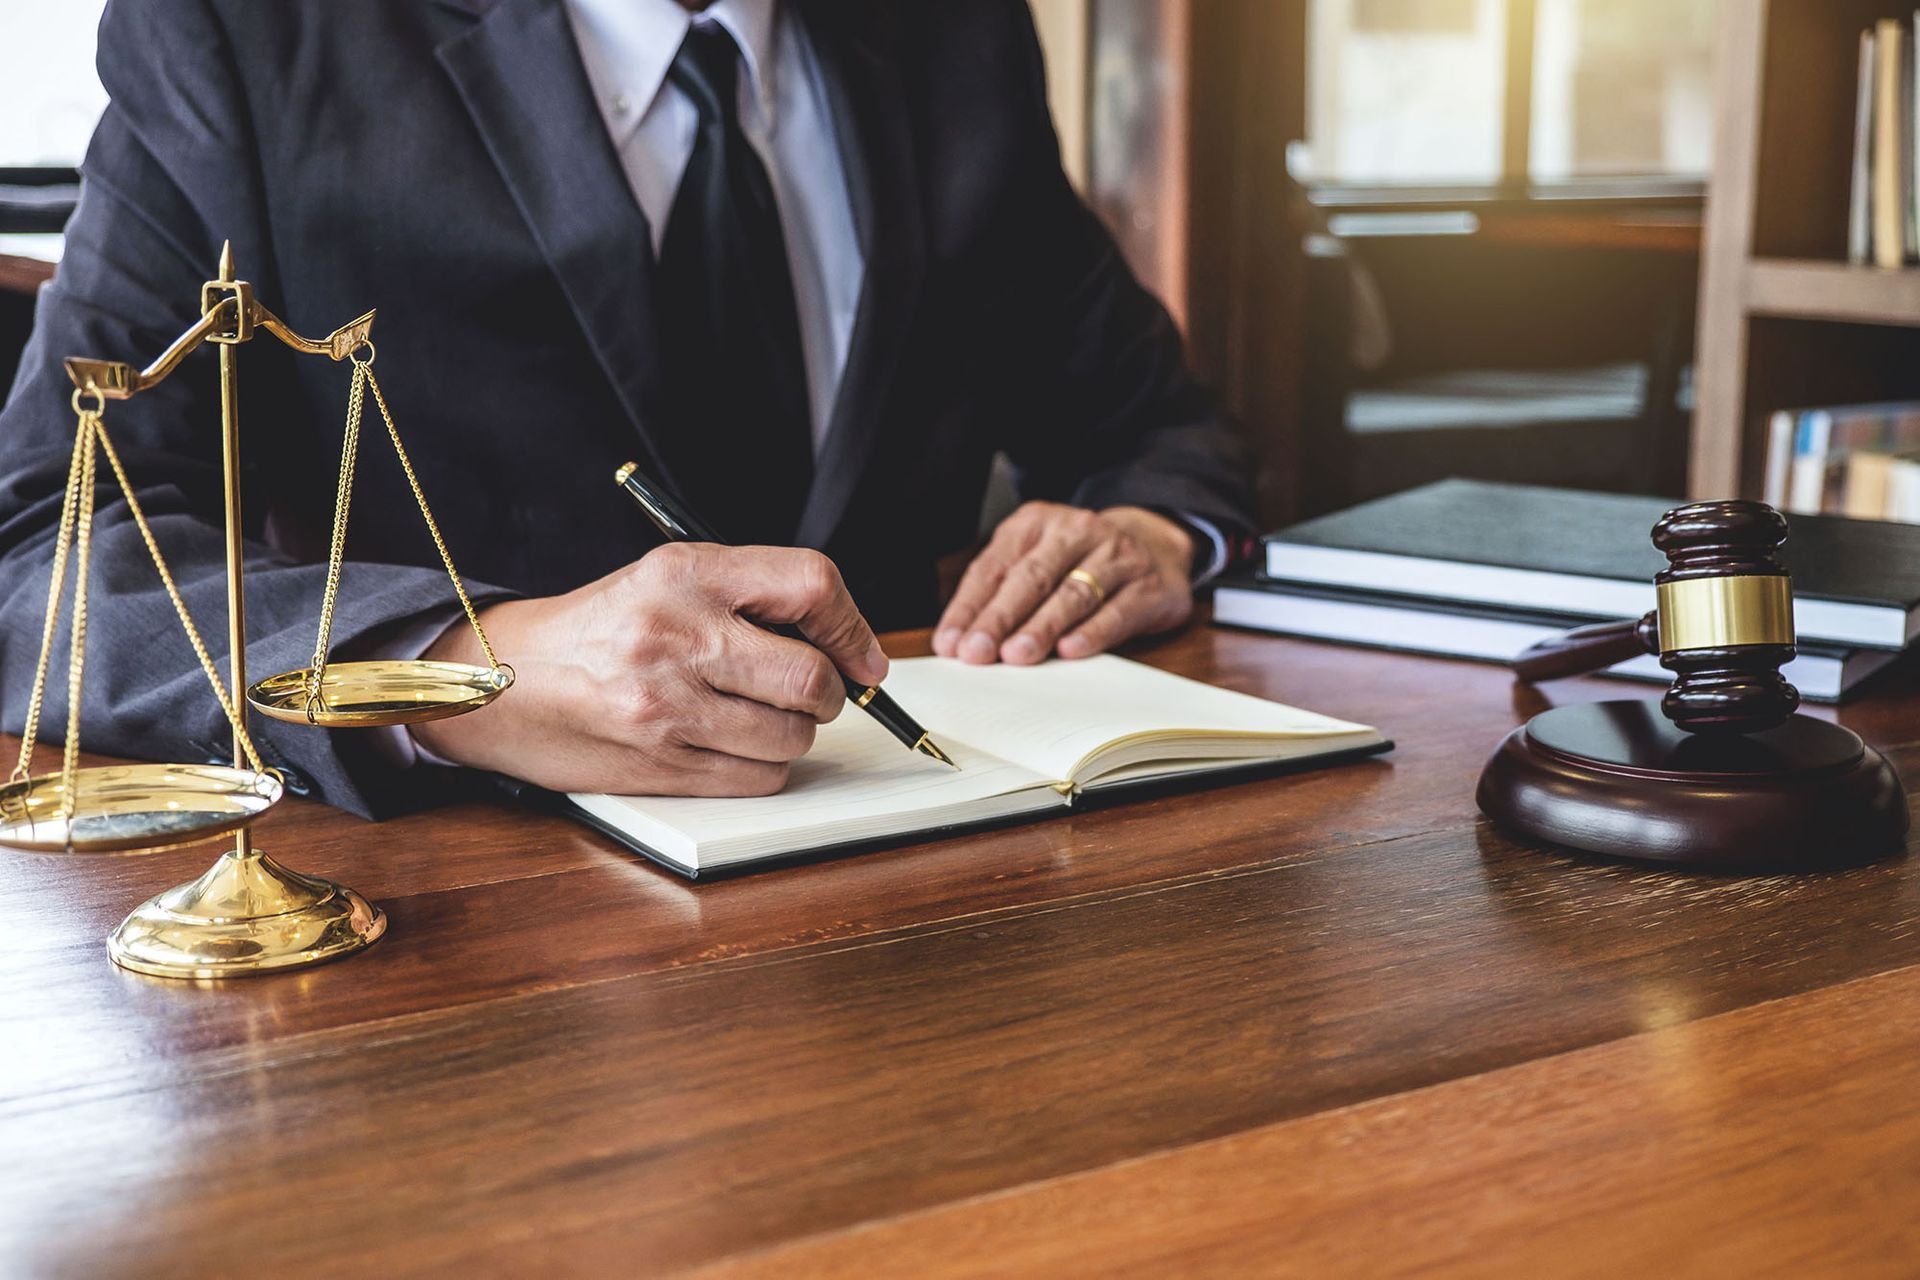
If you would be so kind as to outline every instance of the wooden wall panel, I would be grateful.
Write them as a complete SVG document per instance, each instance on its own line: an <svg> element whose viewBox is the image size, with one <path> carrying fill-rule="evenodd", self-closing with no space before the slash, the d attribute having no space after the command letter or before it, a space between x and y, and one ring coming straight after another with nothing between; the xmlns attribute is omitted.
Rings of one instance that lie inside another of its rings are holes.
<svg viewBox="0 0 1920 1280"><path fill-rule="evenodd" d="M1112 229L1135 273L1166 302L1176 320L1185 326L1188 299L1187 250L1189 235L1189 152L1190 0L1092 0L1089 201Z"/></svg>
<svg viewBox="0 0 1920 1280"><path fill-rule="evenodd" d="M1227 411L1242 425L1257 457L1263 520L1285 522L1296 509L1304 262L1299 207L1284 165L1287 145L1305 133L1306 0L1091 0L1092 95L1089 199L1115 232L1133 270L1162 297L1188 337L1191 360L1222 396Z"/></svg>

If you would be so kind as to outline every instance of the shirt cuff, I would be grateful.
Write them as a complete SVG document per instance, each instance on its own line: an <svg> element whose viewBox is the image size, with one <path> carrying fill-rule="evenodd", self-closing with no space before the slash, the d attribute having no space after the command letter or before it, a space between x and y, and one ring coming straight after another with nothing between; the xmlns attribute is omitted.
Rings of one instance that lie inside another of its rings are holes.
<svg viewBox="0 0 1920 1280"><path fill-rule="evenodd" d="M1171 512L1170 515L1181 523L1195 536L1196 544L1191 583L1197 587L1203 585L1224 571L1230 559L1230 544L1224 533L1211 521L1183 512Z"/></svg>
<svg viewBox="0 0 1920 1280"><path fill-rule="evenodd" d="M448 628L465 617L458 605L448 609L425 614L402 627L387 641L365 657L378 661L410 661L420 659ZM438 756L418 743L404 724L377 728L370 731L373 750L391 765L400 769L410 769L420 764L444 767L457 767L456 763Z"/></svg>

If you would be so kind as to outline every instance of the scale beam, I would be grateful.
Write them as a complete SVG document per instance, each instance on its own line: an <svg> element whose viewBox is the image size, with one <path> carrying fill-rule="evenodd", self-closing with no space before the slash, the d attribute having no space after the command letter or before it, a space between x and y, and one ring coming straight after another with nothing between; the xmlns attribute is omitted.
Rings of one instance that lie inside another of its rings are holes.
<svg viewBox="0 0 1920 1280"><path fill-rule="evenodd" d="M339 363L368 343L376 312L371 311L320 340L305 338L253 298L250 289L221 300L175 340L153 363L142 370L126 362L69 356L62 364L78 391L99 395L106 400L126 400L159 384L177 369L185 358L207 341L247 341L254 327L263 329L292 349L303 354L324 355Z"/></svg>

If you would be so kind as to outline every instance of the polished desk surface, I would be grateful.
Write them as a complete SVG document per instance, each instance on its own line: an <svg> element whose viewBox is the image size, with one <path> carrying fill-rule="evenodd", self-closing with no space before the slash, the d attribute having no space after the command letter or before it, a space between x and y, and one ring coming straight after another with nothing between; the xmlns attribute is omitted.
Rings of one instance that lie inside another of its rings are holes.
<svg viewBox="0 0 1920 1280"><path fill-rule="evenodd" d="M1479 821L1471 797L1479 765L1507 729L1546 703L1493 669L1200 628L1139 655L1185 674L1383 726L1400 744L1390 758L1118 807L997 832L698 886L672 879L569 822L484 803L371 826L308 803L286 803L260 827L260 843L295 867L341 877L385 906L392 929L369 954L301 973L202 987L142 978L111 967L100 940L140 899L202 870L207 849L111 861L0 857L0 1274L629 1274L705 1269L743 1275L1332 1274L1913 1274L1920 1250L1920 875L1911 856L1839 873L1758 879L1697 877L1520 848ZM1920 779L1920 680L1905 672L1840 716ZM1642 687L1587 680L1552 688L1555 702L1640 694Z"/></svg>

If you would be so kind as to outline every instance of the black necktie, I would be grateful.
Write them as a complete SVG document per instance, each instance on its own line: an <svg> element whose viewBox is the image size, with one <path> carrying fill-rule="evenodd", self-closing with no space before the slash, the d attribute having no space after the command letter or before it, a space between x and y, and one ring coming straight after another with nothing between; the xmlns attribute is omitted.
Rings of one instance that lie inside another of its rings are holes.
<svg viewBox="0 0 1920 1280"><path fill-rule="evenodd" d="M740 53L724 27L709 22L691 27L668 74L700 115L695 145L675 198L662 241L657 294L668 418L664 451L686 502L721 534L735 543L792 543L812 474L812 451L808 385L792 284L775 196L765 167L741 131L736 108Z"/></svg>

